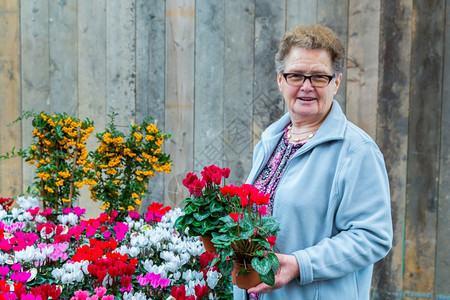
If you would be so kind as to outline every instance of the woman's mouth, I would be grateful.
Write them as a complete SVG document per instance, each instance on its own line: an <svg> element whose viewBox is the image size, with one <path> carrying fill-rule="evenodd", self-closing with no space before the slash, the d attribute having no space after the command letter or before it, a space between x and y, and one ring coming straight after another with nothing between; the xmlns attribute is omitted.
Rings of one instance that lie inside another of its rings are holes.
<svg viewBox="0 0 450 300"><path fill-rule="evenodd" d="M317 100L317 98L309 97L299 97L296 99L303 101L313 101Z"/></svg>

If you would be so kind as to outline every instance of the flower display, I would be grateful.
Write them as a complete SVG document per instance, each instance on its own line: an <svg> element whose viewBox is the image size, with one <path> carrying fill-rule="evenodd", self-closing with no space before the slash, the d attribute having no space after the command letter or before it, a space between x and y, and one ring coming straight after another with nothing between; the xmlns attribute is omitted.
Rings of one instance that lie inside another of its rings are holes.
<svg viewBox="0 0 450 300"><path fill-rule="evenodd" d="M202 177L201 180L195 173L188 173L182 182L185 187L189 190L190 196L183 201L184 206L183 209L184 214L177 220L176 225L182 231L187 230L191 236L207 236L211 237L213 232L216 232L221 226L221 218L231 212L228 199L222 196L220 189L222 181L229 177L230 169L226 168L220 168L214 165L205 167L201 173Z"/></svg>
<svg viewBox="0 0 450 300"><path fill-rule="evenodd" d="M159 203L152 203L144 217L136 217L131 211L123 222L118 219L119 213L113 210L110 215L103 213L97 218L86 220L81 219L85 210L78 207L66 208L53 222L47 218L51 213L48 209L44 210L38 208L36 199L31 197L18 197L19 208L13 208L8 213L0 207L0 300L11 299L136 299L231 299L231 283L228 276L222 276L213 262L217 255L205 251L197 237L190 237L184 232L177 232L174 223L184 213L178 208L172 209Z"/></svg>
<svg viewBox="0 0 450 300"><path fill-rule="evenodd" d="M266 207L269 201L269 194L265 194L261 192L254 186L248 184L244 184L240 186L235 186L231 185L220 188L222 194L228 201L232 210L228 215L221 218L223 225L221 229L217 233L213 233L213 237L212 241L220 251L220 257L217 258L219 269L226 275L230 273L233 268L232 260L242 265L253 267L259 274L260 279L267 284L273 285L275 280L274 273L279 266L278 259L273 250L276 240L276 235L279 229L279 225L275 218L267 214ZM246 268L242 268L241 273L249 272Z"/></svg>

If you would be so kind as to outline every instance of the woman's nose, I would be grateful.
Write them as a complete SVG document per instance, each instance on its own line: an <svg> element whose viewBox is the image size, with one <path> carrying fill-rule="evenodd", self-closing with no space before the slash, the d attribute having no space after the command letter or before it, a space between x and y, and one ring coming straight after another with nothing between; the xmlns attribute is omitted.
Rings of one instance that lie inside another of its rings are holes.
<svg viewBox="0 0 450 300"><path fill-rule="evenodd" d="M300 88L302 90L306 91L310 91L314 89L313 85L312 87L311 79L309 78L305 78L304 82L303 83Z"/></svg>

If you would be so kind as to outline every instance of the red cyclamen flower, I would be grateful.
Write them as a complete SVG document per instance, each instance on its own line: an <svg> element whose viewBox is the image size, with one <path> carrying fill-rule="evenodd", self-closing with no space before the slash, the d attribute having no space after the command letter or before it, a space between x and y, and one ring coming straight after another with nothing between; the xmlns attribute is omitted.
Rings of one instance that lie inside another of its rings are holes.
<svg viewBox="0 0 450 300"><path fill-rule="evenodd" d="M232 218L234 222L238 222L239 218L239 214L235 212L234 213L230 213L229 216Z"/></svg>
<svg viewBox="0 0 450 300"><path fill-rule="evenodd" d="M274 236L269 236L267 239L267 240L269 243L271 247L275 245L276 239L276 237Z"/></svg>

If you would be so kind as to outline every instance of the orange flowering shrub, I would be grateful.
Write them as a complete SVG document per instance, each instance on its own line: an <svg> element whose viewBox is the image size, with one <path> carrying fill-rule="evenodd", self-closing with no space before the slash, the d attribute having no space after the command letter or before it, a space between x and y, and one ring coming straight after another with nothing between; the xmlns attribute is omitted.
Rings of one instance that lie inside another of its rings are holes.
<svg viewBox="0 0 450 300"><path fill-rule="evenodd" d="M114 120L115 114L110 115L111 121L105 131L96 135L99 142L98 148L90 154L93 164L93 169L94 173L92 179L96 183L90 187L91 193L91 198L95 201L99 200L103 202L101 208L108 212L115 210L120 211L133 211L140 207L142 198L145 194L149 193L147 186L150 179L158 172L170 173L171 163L170 156L162 152L162 146L164 141L171 136L168 134L162 134L150 118L146 118L140 125L130 125L130 132L127 136L116 128L114 124Z"/></svg>

